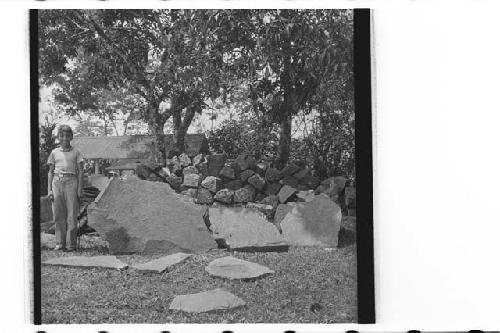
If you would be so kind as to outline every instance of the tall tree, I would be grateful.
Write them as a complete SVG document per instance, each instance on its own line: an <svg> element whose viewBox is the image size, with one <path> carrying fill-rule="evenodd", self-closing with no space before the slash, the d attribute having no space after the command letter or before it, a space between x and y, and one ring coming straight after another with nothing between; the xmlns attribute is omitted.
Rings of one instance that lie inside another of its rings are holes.
<svg viewBox="0 0 500 333"><path fill-rule="evenodd" d="M347 10L259 10L249 12L247 19L247 33L255 38L255 44L242 45L241 54L248 64L251 95L256 110L262 112L270 122L280 124L280 133L277 161L278 166L283 167L287 162L290 154L291 132L291 118L302 109L306 109L324 77L328 77L352 59L352 12Z"/></svg>
<svg viewBox="0 0 500 333"><path fill-rule="evenodd" d="M184 136L195 114L202 111L205 99L217 97L221 90L220 86L226 43L219 37L224 27L219 19L219 11L201 10L197 11L189 10L42 10L40 14L40 75L44 83L56 82L61 74L67 73L75 62L80 63L85 69L89 80L85 83L94 87L111 90L126 86L130 88L130 92L143 98L145 105L142 115L155 139L155 161L163 163L165 149L162 137L165 122L172 116L177 151L184 151ZM159 107L162 102L166 102L169 106L163 110Z"/></svg>

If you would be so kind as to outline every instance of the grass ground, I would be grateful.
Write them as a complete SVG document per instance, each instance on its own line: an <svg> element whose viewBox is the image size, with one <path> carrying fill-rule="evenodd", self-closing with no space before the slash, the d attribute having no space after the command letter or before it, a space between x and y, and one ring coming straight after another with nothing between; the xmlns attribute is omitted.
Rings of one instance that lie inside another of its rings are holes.
<svg viewBox="0 0 500 333"><path fill-rule="evenodd" d="M122 271L117 270L72 268L42 265L41 285L42 299L42 322L46 324L53 323L273 323L348 323L357 321L356 260L356 249L354 244L340 249L304 248L293 247L286 253L231 253L235 257L265 265L276 273L254 281L226 280L210 276L204 268L211 260L229 255L226 250L214 250L207 253L194 255L171 271L162 274L141 272L130 269ZM246 301L246 306L232 310L193 314L169 310L169 304L176 295L195 293L220 287L224 288ZM82 239L82 249L78 254L41 249L42 262L53 257L79 255L98 255L107 254L106 244L97 237L85 235ZM116 257L130 265L160 257L161 255L125 255Z"/></svg>

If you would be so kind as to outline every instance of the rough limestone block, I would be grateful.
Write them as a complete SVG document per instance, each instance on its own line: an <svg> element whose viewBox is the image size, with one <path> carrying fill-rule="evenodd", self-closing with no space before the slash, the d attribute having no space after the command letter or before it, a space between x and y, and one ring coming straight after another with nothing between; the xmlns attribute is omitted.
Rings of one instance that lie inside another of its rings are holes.
<svg viewBox="0 0 500 333"><path fill-rule="evenodd" d="M185 153L181 153L183 154L179 155L179 161L182 167L186 167L192 164L191 158Z"/></svg>
<svg viewBox="0 0 500 333"><path fill-rule="evenodd" d="M242 182L243 182L247 181L250 177L254 175L255 172L254 171L250 169L247 169L242 172L241 171L240 178Z"/></svg>
<svg viewBox="0 0 500 333"><path fill-rule="evenodd" d="M299 186L299 183L297 179L291 176L284 176L280 181L281 184L290 186L296 188Z"/></svg>
<svg viewBox="0 0 500 333"><path fill-rule="evenodd" d="M309 190L307 191L298 191L296 194L298 200L296 201L308 202L313 201L316 196L313 190Z"/></svg>
<svg viewBox="0 0 500 333"><path fill-rule="evenodd" d="M209 205L213 203L214 199L212 194L209 190L204 188L201 188L197 190L197 193L195 199L195 203L200 204L205 204Z"/></svg>
<svg viewBox="0 0 500 333"><path fill-rule="evenodd" d="M282 177L290 176L299 171L300 169L296 164L292 163L291 163L287 165L280 171Z"/></svg>
<svg viewBox="0 0 500 333"><path fill-rule="evenodd" d="M195 167L196 166L205 161L205 157L203 153L201 153L197 155L192 159L192 163Z"/></svg>
<svg viewBox="0 0 500 333"><path fill-rule="evenodd" d="M224 166L220 171L219 175L222 178L234 180L236 178L235 171L234 169L228 166Z"/></svg>
<svg viewBox="0 0 500 333"><path fill-rule="evenodd" d="M199 174L188 174L184 176L184 178L183 185L187 187L196 188L198 188L200 184L201 180L201 178Z"/></svg>
<svg viewBox="0 0 500 333"><path fill-rule="evenodd" d="M217 192L222 188L223 184L222 179L213 176L209 176L203 180L201 184L202 187L207 189L211 192L215 194Z"/></svg>
<svg viewBox="0 0 500 333"><path fill-rule="evenodd" d="M255 195L255 190L253 190L249 187L245 187L239 189L234 192L234 202L237 203L246 203L252 201Z"/></svg>
<svg viewBox="0 0 500 333"><path fill-rule="evenodd" d="M132 266L132 268L142 271L162 273L163 272L172 269L176 265L184 261L191 256L191 254L181 253L176 253L170 255L159 258L145 263L139 264Z"/></svg>
<svg viewBox="0 0 500 333"><path fill-rule="evenodd" d="M279 199L277 195L270 195L268 196L267 196L260 201L260 203L273 206L273 208L275 208L277 207L279 203Z"/></svg>
<svg viewBox="0 0 500 333"><path fill-rule="evenodd" d="M219 174L221 170L224 166L226 161L226 155L224 154L213 154L215 155L210 155L206 156L206 158L208 166L209 175L212 176L219 176Z"/></svg>
<svg viewBox="0 0 500 333"><path fill-rule="evenodd" d="M199 170L194 166L188 166L183 169L183 175L194 174L199 174Z"/></svg>
<svg viewBox="0 0 500 333"><path fill-rule="evenodd" d="M103 268L118 269L120 270L125 269L129 266L119 260L114 256L72 256L70 257L61 257L53 258L42 263L48 265L66 266L75 267L98 268Z"/></svg>
<svg viewBox="0 0 500 333"><path fill-rule="evenodd" d="M196 313L207 312L215 310L227 310L243 306L246 304L243 300L227 291L223 289L219 288L213 290L192 294L176 296L170 305L169 309L182 311L190 313Z"/></svg>
<svg viewBox="0 0 500 333"><path fill-rule="evenodd" d="M222 189L216 193L213 200L227 204L232 204L234 199L234 191L227 189Z"/></svg>
<svg viewBox="0 0 500 333"><path fill-rule="evenodd" d="M288 185L284 185L280 190L278 194L279 201L282 203L284 203L288 200L295 194L297 190L294 188Z"/></svg>
<svg viewBox="0 0 500 333"><path fill-rule="evenodd" d="M260 176L261 175L255 174L248 179L248 182L254 186L257 190L261 191L265 187L266 183L265 180Z"/></svg>
<svg viewBox="0 0 500 333"><path fill-rule="evenodd" d="M293 177L299 180L303 180L307 176L310 174L310 170L306 168L304 169L302 169L297 172L293 174Z"/></svg>
<svg viewBox="0 0 500 333"><path fill-rule="evenodd" d="M274 168L268 168L266 171L265 176L266 180L270 183L279 181L281 179L281 175L280 171Z"/></svg>
<svg viewBox="0 0 500 333"><path fill-rule="evenodd" d="M243 185L241 181L239 180L232 180L223 185L223 187L229 189L233 191L235 191L241 188L242 188Z"/></svg>
<svg viewBox="0 0 500 333"><path fill-rule="evenodd" d="M278 194L282 186L282 184L278 183L268 183L266 186L265 190L265 194L269 196L270 195L274 195Z"/></svg>
<svg viewBox="0 0 500 333"><path fill-rule="evenodd" d="M251 262L244 260L239 259L231 256L226 256L228 257L219 258L212 261L205 269L210 275L230 279L254 279L266 275L275 273L267 267Z"/></svg>

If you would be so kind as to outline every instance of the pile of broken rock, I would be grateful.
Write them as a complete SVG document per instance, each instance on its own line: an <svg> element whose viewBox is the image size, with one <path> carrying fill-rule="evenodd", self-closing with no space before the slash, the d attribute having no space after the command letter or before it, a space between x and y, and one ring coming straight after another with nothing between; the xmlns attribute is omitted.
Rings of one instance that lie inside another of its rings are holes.
<svg viewBox="0 0 500 333"><path fill-rule="evenodd" d="M139 253L167 253L183 252L196 253L219 247L241 251L287 251L289 245L335 247L339 245L339 233L342 222L341 208L325 194L293 192L300 201L282 203L278 200L275 204L255 203L251 202L238 206L215 203L211 205L201 205L191 198L176 192L167 183L146 181L132 176L125 179L116 178L110 181L98 199L88 207L88 224L108 243L109 251L114 254Z"/></svg>

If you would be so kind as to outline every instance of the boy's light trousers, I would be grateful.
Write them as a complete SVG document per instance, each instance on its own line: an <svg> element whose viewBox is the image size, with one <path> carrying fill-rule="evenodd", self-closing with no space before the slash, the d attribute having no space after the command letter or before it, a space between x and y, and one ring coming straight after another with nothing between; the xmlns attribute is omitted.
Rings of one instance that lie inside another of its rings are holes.
<svg viewBox="0 0 500 333"><path fill-rule="evenodd" d="M77 219L79 212L79 202L77 193L78 185L78 181L76 176L70 175L60 176L54 175L52 187L54 197L53 208L53 216L54 216L56 240L58 246L66 247L66 241L69 240L67 248L76 248L77 244L77 232L78 224Z"/></svg>

